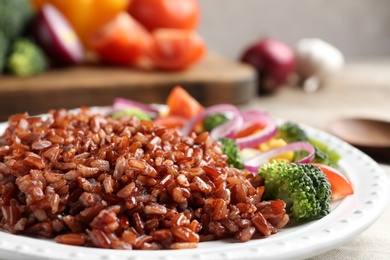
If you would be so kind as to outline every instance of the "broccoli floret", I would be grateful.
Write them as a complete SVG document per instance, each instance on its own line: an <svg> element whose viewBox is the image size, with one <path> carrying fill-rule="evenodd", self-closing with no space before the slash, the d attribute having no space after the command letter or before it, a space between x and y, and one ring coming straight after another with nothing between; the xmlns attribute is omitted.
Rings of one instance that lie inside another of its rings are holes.
<svg viewBox="0 0 390 260"><path fill-rule="evenodd" d="M321 163L332 166L337 166L338 163L341 158L341 156L337 151L330 149L328 145L318 140L314 139L309 139L309 142L315 147L316 151L316 152L314 160L316 162Z"/></svg>
<svg viewBox="0 0 390 260"><path fill-rule="evenodd" d="M210 131L216 127L228 121L228 117L226 115L218 113L219 114L213 114L206 117L203 122L203 129L206 131Z"/></svg>
<svg viewBox="0 0 390 260"><path fill-rule="evenodd" d="M222 138L219 140L222 144L222 152L228 157L227 162L231 168L232 167L239 169L244 169L243 160L241 156L239 147L233 139L226 138Z"/></svg>
<svg viewBox="0 0 390 260"><path fill-rule="evenodd" d="M5 37L10 41L12 41L24 34L27 28L27 26L33 17L34 13L30 0L0 0L0 28L3 32Z"/></svg>
<svg viewBox="0 0 390 260"><path fill-rule="evenodd" d="M321 163L332 166L337 166L338 161L341 157L336 151L329 149L328 145L317 140L312 138L309 138L305 131L297 124L290 122L286 122L279 127L277 137L284 139L288 143L299 141L305 141L310 143L314 146L315 150L315 156L313 160L315 162ZM298 151L294 153L294 162L308 155L307 151Z"/></svg>
<svg viewBox="0 0 390 260"><path fill-rule="evenodd" d="M330 200L331 192L330 185L325 175L321 169L312 164L288 164L284 162L271 162L273 163L264 164L259 170L259 175L264 179L265 187L264 199L281 199L285 201L287 211L293 219L300 220L306 220L308 221L321 218L330 213Z"/></svg>
<svg viewBox="0 0 390 260"><path fill-rule="evenodd" d="M140 109L136 108L129 108L124 110L115 112L114 113L110 115L110 117L115 118L119 118L123 116L134 116L141 120L144 120L151 121L151 119L150 115L146 112Z"/></svg>
<svg viewBox="0 0 390 260"><path fill-rule="evenodd" d="M308 141L309 139L305 131L300 127L296 124L291 122L284 122L278 129L277 137L284 139L287 143L289 143L299 141Z"/></svg>
<svg viewBox="0 0 390 260"><path fill-rule="evenodd" d="M0 32L0 74L1 74L5 65L6 61L7 52L9 44L9 43L5 36L4 35L4 34L1 29Z"/></svg>
<svg viewBox="0 0 390 260"><path fill-rule="evenodd" d="M48 67L47 59L41 48L31 41L27 39L18 39L13 43L11 47L10 54L7 60L6 67L7 71L14 75L21 76L29 76L41 73L45 71Z"/></svg>

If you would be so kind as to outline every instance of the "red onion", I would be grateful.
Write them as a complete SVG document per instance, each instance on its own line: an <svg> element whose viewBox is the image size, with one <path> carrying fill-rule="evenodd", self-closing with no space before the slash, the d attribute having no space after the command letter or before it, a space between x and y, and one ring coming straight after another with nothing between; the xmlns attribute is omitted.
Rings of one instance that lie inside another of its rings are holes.
<svg viewBox="0 0 390 260"><path fill-rule="evenodd" d="M304 150L310 153L307 156L295 162L296 163L308 163L312 161L314 157L315 153L315 149L310 143L306 142L294 142L288 144L284 146L273 149L260 153L260 154L248 159L243 163L246 169L253 173L257 173L258 169L260 168L262 164L269 162L273 158L279 155L292 151L300 151Z"/></svg>
<svg viewBox="0 0 390 260"><path fill-rule="evenodd" d="M81 63L84 58L84 54L81 42L70 24L60 11L50 4L45 4L41 9L33 24L32 30L32 34L37 42L56 65L71 65Z"/></svg>
<svg viewBox="0 0 390 260"><path fill-rule="evenodd" d="M236 140L237 145L241 148L254 147L260 144L261 143L266 141L273 137L277 134L278 128L276 124L272 119L268 118L269 119L267 123L265 128L258 132L246 137L238 138Z"/></svg>
<svg viewBox="0 0 390 260"><path fill-rule="evenodd" d="M288 76L294 72L296 60L294 50L282 42L274 39L266 38L257 42L253 45L247 48L244 52L241 58L242 62L252 65L257 71L260 79L259 86L259 93L269 93L274 91L287 82Z"/></svg>
<svg viewBox="0 0 390 260"><path fill-rule="evenodd" d="M255 109L251 110L247 110L242 112L242 116L243 116L245 122L245 126L252 124L256 122L261 122L265 124L268 122L269 118L269 114L267 111L258 109Z"/></svg>
<svg viewBox="0 0 390 260"><path fill-rule="evenodd" d="M182 134L186 136L190 134L196 124L201 120L210 115L215 114L221 113L225 114L229 112L233 114L231 120L214 128L210 133L211 138L215 140L225 137L230 137L242 128L244 124L244 120L242 114L236 106L227 104L223 104L219 105L212 106L207 108L199 114L191 119L186 123L182 129Z"/></svg>

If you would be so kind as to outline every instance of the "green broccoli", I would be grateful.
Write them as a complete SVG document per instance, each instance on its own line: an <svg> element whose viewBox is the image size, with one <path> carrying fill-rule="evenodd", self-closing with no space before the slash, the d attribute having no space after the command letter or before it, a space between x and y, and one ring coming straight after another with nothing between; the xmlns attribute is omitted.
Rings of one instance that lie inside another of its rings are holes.
<svg viewBox="0 0 390 260"><path fill-rule="evenodd" d="M315 148L316 150L314 161L318 163L326 164L332 166L337 166L338 162L341 158L341 156L337 151L330 149L328 145L318 140L310 138L309 141ZM320 154L321 152L323 155L322 157Z"/></svg>
<svg viewBox="0 0 390 260"><path fill-rule="evenodd" d="M218 114L213 114L206 117L203 122L203 128L205 131L209 131L209 132L216 127L228 121L229 120L227 116L221 113L216 113Z"/></svg>
<svg viewBox="0 0 390 260"><path fill-rule="evenodd" d="M299 141L309 141L309 139L305 131L300 127L296 124L291 122L286 122L279 126L277 136L278 138L282 138L284 140L288 143Z"/></svg>
<svg viewBox="0 0 390 260"><path fill-rule="evenodd" d="M8 41L4 35L1 29L0 32L0 74L1 74L5 65L9 42Z"/></svg>
<svg viewBox="0 0 390 260"><path fill-rule="evenodd" d="M12 41L22 36L25 32L29 23L33 17L34 13L30 0L0 0L0 30L2 30L5 37L7 40Z"/></svg>
<svg viewBox="0 0 390 260"><path fill-rule="evenodd" d="M243 160L241 156L239 147L233 139L226 138L222 138L219 140L222 144L222 152L226 155L228 156L227 162L231 168L232 167L239 169L244 169Z"/></svg>
<svg viewBox="0 0 390 260"><path fill-rule="evenodd" d="M315 156L313 160L315 162L324 164L332 166L337 166L338 162L341 157L336 151L329 149L328 145L317 140L312 138L309 138L305 131L297 124L290 122L285 122L280 126L278 130L277 137L284 139L288 143L299 141L305 141L310 143L314 146L315 150ZM308 155L306 151L298 151L294 153L294 162Z"/></svg>
<svg viewBox="0 0 390 260"><path fill-rule="evenodd" d="M146 112L138 108L129 108L124 110L115 112L110 115L110 117L115 118L119 118L123 116L134 116L141 120L144 120L151 121L151 116Z"/></svg>
<svg viewBox="0 0 390 260"><path fill-rule="evenodd" d="M312 164L299 164L280 162L278 163L274 162L272 163L264 164L259 170L259 175L264 179L265 185L265 190L264 199L283 199L286 203L286 209L292 218L298 221L303 220L307 220L308 221L321 218L330 213L330 204L331 188L326 176L321 169Z"/></svg>
<svg viewBox="0 0 390 260"><path fill-rule="evenodd" d="M11 45L10 54L6 62L6 68L9 73L19 76L29 76L41 73L45 71L48 67L48 62L46 57L41 48L31 41L27 39L18 39Z"/></svg>

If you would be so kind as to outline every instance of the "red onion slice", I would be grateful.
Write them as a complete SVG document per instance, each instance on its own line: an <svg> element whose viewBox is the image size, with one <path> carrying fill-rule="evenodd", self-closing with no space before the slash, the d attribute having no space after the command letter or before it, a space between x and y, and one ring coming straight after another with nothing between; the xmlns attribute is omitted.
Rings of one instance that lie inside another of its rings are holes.
<svg viewBox="0 0 390 260"><path fill-rule="evenodd" d="M244 121L243 117L240 111L236 106L227 104L223 104L219 105L215 105L207 108L199 114L191 119L186 123L182 129L182 134L187 137L191 132L196 124L201 120L210 115L215 114L221 113L225 114L229 112L233 114L231 120L214 128L210 133L211 138L214 140L225 137L230 137L233 135L243 127Z"/></svg>
<svg viewBox="0 0 390 260"><path fill-rule="evenodd" d="M278 130L277 124L270 118L268 118L267 123L265 128L260 131L249 136L244 137L235 139L237 144L240 148L255 147L259 145L259 144L268 140L275 136L277 134Z"/></svg>
<svg viewBox="0 0 390 260"><path fill-rule="evenodd" d="M251 110L247 110L242 112L243 117L245 122L250 123L257 122L262 119L268 118L269 117L269 113L267 111L258 109L253 109Z"/></svg>
<svg viewBox="0 0 390 260"><path fill-rule="evenodd" d="M280 147L263 152L260 154L248 159L244 163L245 168L251 172L256 174L261 165L268 162L273 158L284 153L292 151L300 151L304 150L310 153L307 156L295 162L296 163L308 163L312 161L314 157L315 153L315 149L310 143L306 142L293 142L281 147Z"/></svg>
<svg viewBox="0 0 390 260"><path fill-rule="evenodd" d="M123 110L127 108L138 108L149 113L151 113L157 115L159 114L159 110L149 105L132 100L121 98L116 98L113 103L113 106L114 110Z"/></svg>
<svg viewBox="0 0 390 260"><path fill-rule="evenodd" d="M49 3L43 5L32 25L31 32L37 42L56 65L64 66L78 64L84 60L84 50L80 41L71 25L64 15L55 7Z"/></svg>

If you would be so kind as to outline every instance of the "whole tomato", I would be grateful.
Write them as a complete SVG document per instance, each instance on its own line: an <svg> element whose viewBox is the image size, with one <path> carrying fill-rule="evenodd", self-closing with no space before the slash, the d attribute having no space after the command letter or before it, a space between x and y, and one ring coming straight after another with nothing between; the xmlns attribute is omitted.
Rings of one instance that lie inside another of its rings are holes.
<svg viewBox="0 0 390 260"><path fill-rule="evenodd" d="M92 33L90 38L88 39L87 46L99 56L100 60L106 63L114 65L125 66L134 65L144 57L151 44L152 40L148 31L137 21L126 12L122 12L115 18Z"/></svg>
<svg viewBox="0 0 390 260"><path fill-rule="evenodd" d="M197 0L132 0L128 10L130 14L150 31L160 28L191 29L195 29L198 24L200 13L200 8Z"/></svg>
<svg viewBox="0 0 390 260"><path fill-rule="evenodd" d="M171 71L177 71L186 69L199 62L203 58L207 51L206 45L204 41L196 31L185 29L158 29L151 32L152 39L152 43L149 49L149 58L151 59L153 67L157 69Z"/></svg>

